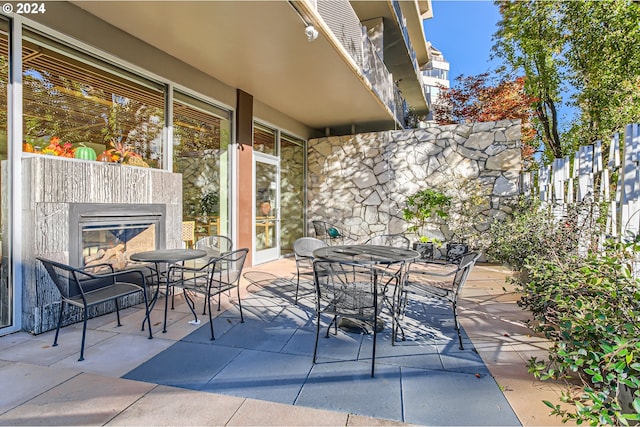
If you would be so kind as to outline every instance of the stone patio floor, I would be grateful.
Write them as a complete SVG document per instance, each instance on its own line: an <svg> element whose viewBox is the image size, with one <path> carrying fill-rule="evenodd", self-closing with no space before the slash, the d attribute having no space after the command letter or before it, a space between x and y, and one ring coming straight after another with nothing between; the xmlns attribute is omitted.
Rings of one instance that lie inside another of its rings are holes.
<svg viewBox="0 0 640 427"><path fill-rule="evenodd" d="M459 313L464 332L465 350L459 351L449 309L426 300L414 306L407 318L407 340L391 347L387 329L378 335L375 379L369 377L371 342L370 335L340 333L325 341L321 337L318 364L311 364L314 334L311 285L303 285L301 305L294 305L292 299L295 262L289 258L247 269L245 275L258 284L243 280L243 305L246 323L239 324L235 299L223 300L223 309L214 320L217 339L210 342L207 321L198 326L187 323L192 317L181 296L176 297L176 309L170 312L167 334L161 332L163 303L152 312L154 339L150 340L139 329L145 311L138 306L122 311L122 327L116 328L115 316L110 314L89 320L85 361L78 363L81 323L62 328L58 347L52 347L53 331L36 336L22 332L0 337L0 425L403 425L562 425L559 418L548 416L549 409L541 400L557 401L561 386L536 380L527 372L526 361L532 356L545 357L547 341L534 335L524 324L527 314L516 305L518 297L504 279L511 273L500 266L477 263L461 295Z"/></svg>

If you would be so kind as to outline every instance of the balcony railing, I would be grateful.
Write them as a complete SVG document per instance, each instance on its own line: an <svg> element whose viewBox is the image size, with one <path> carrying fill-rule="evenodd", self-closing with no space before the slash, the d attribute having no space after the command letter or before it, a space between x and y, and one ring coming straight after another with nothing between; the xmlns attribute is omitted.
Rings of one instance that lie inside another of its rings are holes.
<svg viewBox="0 0 640 427"><path fill-rule="evenodd" d="M391 74L377 52L373 44L367 35L366 28L362 26L357 15L348 1L323 1L317 3L317 11L332 31L335 36L359 67L364 75L370 82L374 91L390 110L394 112L396 120L404 125L407 111L406 103L394 82Z"/></svg>
<svg viewBox="0 0 640 427"><path fill-rule="evenodd" d="M401 10L400 4L398 0L392 0L393 9L395 12L398 24L400 26L404 41L412 61L413 66L417 74L419 71L417 56L412 46L406 25L406 22L403 14Z"/></svg>

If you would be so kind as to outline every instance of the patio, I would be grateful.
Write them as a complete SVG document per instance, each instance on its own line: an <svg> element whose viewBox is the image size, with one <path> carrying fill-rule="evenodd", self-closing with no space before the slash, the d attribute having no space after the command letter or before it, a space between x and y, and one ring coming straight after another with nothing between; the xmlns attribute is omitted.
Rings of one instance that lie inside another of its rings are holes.
<svg viewBox="0 0 640 427"><path fill-rule="evenodd" d="M425 425L560 425L560 419L550 417L542 399L555 400L560 389L552 384L536 382L526 371L526 360L533 355L544 356L545 340L533 336L522 322L527 315L514 303L518 297L503 284L508 271L498 266L477 264L460 298L461 323L465 331L465 350L459 351L449 309L426 301L411 306L407 340L391 347L388 327L378 337L375 379L369 378L371 337L343 333L320 340L318 365L311 365L314 334L311 286L306 284L300 306L292 305L294 285L283 279L292 277L296 267L290 258L248 269L244 302L245 324L240 324L235 305L223 299L224 308L214 321L217 340L210 342L205 318L198 327L187 323L191 316L181 297L176 298L176 309L169 313L168 333L161 334L162 308L157 308L152 315L154 339L150 341L138 328L145 313L138 307L125 310L122 327L116 329L114 315L103 316L90 320L85 362L78 362L80 324L62 328L59 347L51 347L53 331L36 336L21 332L0 338L0 382L15 385L10 391L4 387L0 401L0 424L99 425L393 425L405 423Z"/></svg>

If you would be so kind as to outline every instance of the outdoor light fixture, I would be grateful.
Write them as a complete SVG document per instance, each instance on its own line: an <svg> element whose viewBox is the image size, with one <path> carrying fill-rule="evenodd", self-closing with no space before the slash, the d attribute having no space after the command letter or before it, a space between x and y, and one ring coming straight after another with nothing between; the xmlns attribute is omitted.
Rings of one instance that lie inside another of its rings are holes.
<svg viewBox="0 0 640 427"><path fill-rule="evenodd" d="M311 42L315 40L318 36L318 32L313 25L307 25L305 29L305 34L309 42Z"/></svg>
<svg viewBox="0 0 640 427"><path fill-rule="evenodd" d="M308 41L311 42L317 39L319 34L318 30L314 26L311 20L306 13L302 13L298 6L292 1L288 1L289 4L293 9L299 17L305 26L305 30L304 31Z"/></svg>

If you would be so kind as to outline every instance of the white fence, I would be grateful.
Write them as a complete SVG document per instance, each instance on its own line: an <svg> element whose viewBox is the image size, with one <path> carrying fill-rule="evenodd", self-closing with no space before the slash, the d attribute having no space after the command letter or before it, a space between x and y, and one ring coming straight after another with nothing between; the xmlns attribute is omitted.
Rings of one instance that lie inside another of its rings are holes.
<svg viewBox="0 0 640 427"><path fill-rule="evenodd" d="M640 229L640 124L631 124L626 126L623 139L616 132L610 140L606 162L601 140L590 146L582 146L572 159L568 156L562 159L556 159L553 164L542 168L537 172L524 173L521 178L521 191L534 197L539 197L544 204L551 207L557 215L564 215L568 206L587 201L603 203L607 210L605 234L612 236L620 236L637 235Z"/></svg>

